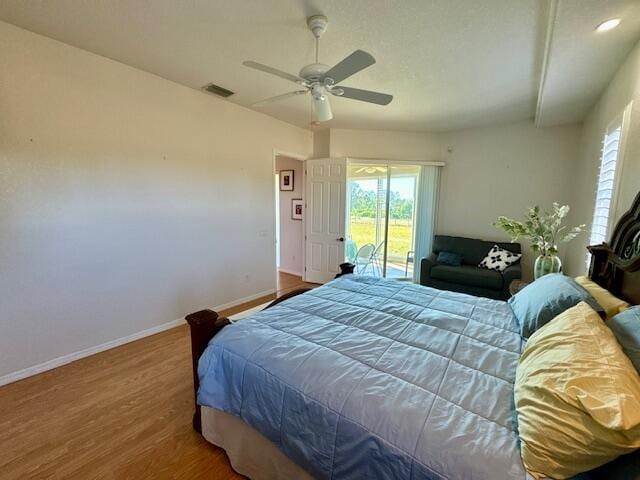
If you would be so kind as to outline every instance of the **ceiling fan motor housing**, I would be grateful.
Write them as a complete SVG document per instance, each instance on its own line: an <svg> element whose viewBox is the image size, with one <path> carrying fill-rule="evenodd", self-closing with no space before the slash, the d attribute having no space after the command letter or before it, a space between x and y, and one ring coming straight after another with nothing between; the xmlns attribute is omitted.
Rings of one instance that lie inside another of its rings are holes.
<svg viewBox="0 0 640 480"><path fill-rule="evenodd" d="M310 82L319 81L330 68L329 66L324 64L319 63L315 63L304 66L300 71L298 75L302 78Z"/></svg>

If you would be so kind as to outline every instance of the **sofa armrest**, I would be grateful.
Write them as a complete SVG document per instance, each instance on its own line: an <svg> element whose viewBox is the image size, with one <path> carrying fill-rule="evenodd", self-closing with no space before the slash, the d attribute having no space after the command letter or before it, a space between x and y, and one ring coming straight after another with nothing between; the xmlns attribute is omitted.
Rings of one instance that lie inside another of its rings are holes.
<svg viewBox="0 0 640 480"><path fill-rule="evenodd" d="M420 279L420 283L424 285L424 281L430 277L430 272L432 267L436 265L437 254L432 253L428 257L421 259Z"/></svg>
<svg viewBox="0 0 640 480"><path fill-rule="evenodd" d="M508 267L502 272L503 278L503 289L506 290L509 288L510 283L514 280L520 280L522 276L521 262Z"/></svg>

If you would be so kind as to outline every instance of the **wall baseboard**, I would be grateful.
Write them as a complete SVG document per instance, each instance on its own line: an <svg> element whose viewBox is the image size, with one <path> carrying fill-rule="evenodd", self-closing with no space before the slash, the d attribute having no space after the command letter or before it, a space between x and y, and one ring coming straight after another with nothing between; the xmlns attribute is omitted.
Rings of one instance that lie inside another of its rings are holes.
<svg viewBox="0 0 640 480"><path fill-rule="evenodd" d="M156 334L176 327L185 323L184 318L180 318L142 331L75 352L52 359L42 363L0 376L0 386L6 385L62 366L92 355ZM262 292L213 307L212 309L218 311L234 307L243 303L247 302L275 293L276 289L270 289Z"/></svg>
<svg viewBox="0 0 640 480"><path fill-rule="evenodd" d="M211 309L217 311L223 310L237 306L243 303L249 302L268 295L274 294L278 291L275 289L269 289L255 294L237 299L227 303L211 307Z"/></svg>
<svg viewBox="0 0 640 480"><path fill-rule="evenodd" d="M295 271L282 268L278 268L278 271L284 273L296 276L302 277L302 273L301 272L297 272Z"/></svg>
<svg viewBox="0 0 640 480"><path fill-rule="evenodd" d="M59 357L53 359L0 377L0 386L8 384L70 363L75 361L134 341L178 326L185 322L184 317L123 337Z"/></svg>

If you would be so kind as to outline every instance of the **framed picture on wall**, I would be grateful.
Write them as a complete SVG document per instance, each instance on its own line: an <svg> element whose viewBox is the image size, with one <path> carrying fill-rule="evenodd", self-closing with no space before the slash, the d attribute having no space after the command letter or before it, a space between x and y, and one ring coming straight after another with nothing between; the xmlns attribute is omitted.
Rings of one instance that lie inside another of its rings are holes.
<svg viewBox="0 0 640 480"><path fill-rule="evenodd" d="M294 170L281 170L280 173L280 191L294 191Z"/></svg>
<svg viewBox="0 0 640 480"><path fill-rule="evenodd" d="M292 220L302 220L303 216L303 203L302 199L292 199L292 209L291 216Z"/></svg>

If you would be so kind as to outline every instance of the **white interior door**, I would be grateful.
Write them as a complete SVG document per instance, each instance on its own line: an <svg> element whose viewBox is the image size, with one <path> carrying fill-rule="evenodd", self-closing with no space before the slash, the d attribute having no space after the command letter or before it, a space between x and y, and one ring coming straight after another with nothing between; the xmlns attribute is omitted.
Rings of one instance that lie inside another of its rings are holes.
<svg viewBox="0 0 640 480"><path fill-rule="evenodd" d="M342 158L334 159L312 159L306 161L306 220L305 247L306 251L305 274L305 280L314 283L325 283L334 278L336 274L340 272L339 265L344 262L345 213L346 167L346 159Z"/></svg>

